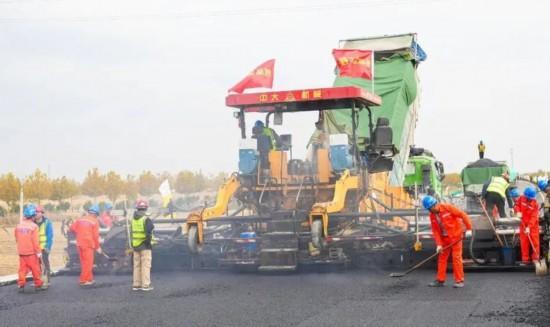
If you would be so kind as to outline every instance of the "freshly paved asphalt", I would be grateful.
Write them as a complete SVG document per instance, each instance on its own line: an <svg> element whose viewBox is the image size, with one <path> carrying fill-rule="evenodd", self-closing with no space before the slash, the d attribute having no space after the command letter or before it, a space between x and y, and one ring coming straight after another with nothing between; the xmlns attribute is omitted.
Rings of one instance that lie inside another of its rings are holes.
<svg viewBox="0 0 550 327"><path fill-rule="evenodd" d="M0 287L0 326L216 326L476 326L550 326L550 276L541 278L532 273L500 272L466 273L467 283L465 289L453 289L450 285L436 289L425 286L433 277L433 272L428 270L420 271L399 279L388 277L388 271L369 272L356 270L340 273L309 273L282 275L241 274L225 272L184 272L158 273L153 275L155 290L148 293L130 291L131 276L97 276L97 286L92 289L79 289L76 276L63 276L55 277L49 290L37 293L30 289L23 294L18 294L14 285Z"/></svg>

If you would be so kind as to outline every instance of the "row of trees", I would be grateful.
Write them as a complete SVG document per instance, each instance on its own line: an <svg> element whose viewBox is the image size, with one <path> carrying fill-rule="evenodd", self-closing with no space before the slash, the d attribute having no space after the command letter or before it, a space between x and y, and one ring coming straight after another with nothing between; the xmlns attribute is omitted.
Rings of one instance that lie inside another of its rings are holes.
<svg viewBox="0 0 550 327"><path fill-rule="evenodd" d="M113 171L103 173L95 167L87 172L86 178L80 183L64 176L59 178L52 179L43 172L38 169L31 175L21 180L12 173L0 174L0 199L6 202L10 210L14 210L19 200L21 186L24 190L25 198L39 203L44 200L61 201L69 199L78 195L86 195L94 198L104 195L113 203L123 196L127 199L134 200L140 195L147 197L158 193L159 186L165 179L169 180L171 187L178 193L187 193L198 192L218 187L227 175L223 173L215 175L206 175L201 172L182 171L174 175L169 173L156 174L150 171L144 171L138 176L129 175L123 176Z"/></svg>

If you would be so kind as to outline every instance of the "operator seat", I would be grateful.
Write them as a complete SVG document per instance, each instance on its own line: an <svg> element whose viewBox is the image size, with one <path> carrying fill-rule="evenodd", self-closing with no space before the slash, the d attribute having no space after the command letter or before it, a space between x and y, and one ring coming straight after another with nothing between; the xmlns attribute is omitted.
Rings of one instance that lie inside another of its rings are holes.
<svg viewBox="0 0 550 327"><path fill-rule="evenodd" d="M375 147L380 147L393 146L393 133L392 129L389 125L389 119L387 118L380 117L377 121L376 127L374 131L374 135L373 139Z"/></svg>

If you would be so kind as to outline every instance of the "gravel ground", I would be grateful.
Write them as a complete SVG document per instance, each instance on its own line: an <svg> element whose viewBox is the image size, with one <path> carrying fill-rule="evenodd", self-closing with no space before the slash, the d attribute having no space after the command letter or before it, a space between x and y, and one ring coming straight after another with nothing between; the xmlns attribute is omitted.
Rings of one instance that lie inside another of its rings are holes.
<svg viewBox="0 0 550 327"><path fill-rule="evenodd" d="M97 276L97 286L92 289L79 289L77 276L62 276L54 278L48 291L36 293L30 289L19 295L14 286L0 287L0 326L7 326L315 326L550 326L550 277L540 278L531 273L498 272L468 273L465 289L453 289L450 285L436 289L425 286L433 277L433 271L424 270L399 279L388 277L388 272L349 271L344 273L271 275L212 272L191 272L153 274L155 290L151 292L131 292L131 276Z"/></svg>

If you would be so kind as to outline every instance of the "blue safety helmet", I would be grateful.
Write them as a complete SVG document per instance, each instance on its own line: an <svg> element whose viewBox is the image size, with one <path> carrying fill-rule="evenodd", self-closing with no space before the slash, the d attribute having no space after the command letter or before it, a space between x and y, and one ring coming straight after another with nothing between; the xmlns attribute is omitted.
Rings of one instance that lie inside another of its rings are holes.
<svg viewBox="0 0 550 327"><path fill-rule="evenodd" d="M114 207L109 203L105 203L104 205L104 209L106 210L110 210Z"/></svg>
<svg viewBox="0 0 550 327"><path fill-rule="evenodd" d="M264 125L263 121L259 120L257 120L254 125L254 127L264 127Z"/></svg>
<svg viewBox="0 0 550 327"><path fill-rule="evenodd" d="M24 209L23 213L25 218L34 218L32 217L36 216L36 207L35 205L31 203L32 204L27 204L24 208Z"/></svg>
<svg viewBox="0 0 550 327"><path fill-rule="evenodd" d="M515 187L510 189L510 196L513 198L517 198L521 195L520 194L519 190Z"/></svg>
<svg viewBox="0 0 550 327"><path fill-rule="evenodd" d="M528 186L524 191L524 196L530 200L535 199L537 193L536 189L532 186Z"/></svg>
<svg viewBox="0 0 550 327"><path fill-rule="evenodd" d="M432 196L426 195L422 200L422 204L425 209L429 210L434 206L437 204L437 200Z"/></svg>
<svg viewBox="0 0 550 327"><path fill-rule="evenodd" d="M538 184L539 189L543 191L545 191L545 190L548 186L548 180L542 179L540 179L537 184Z"/></svg>
<svg viewBox="0 0 550 327"><path fill-rule="evenodd" d="M93 204L88 208L88 212L90 213L94 213L92 214L98 215L100 214L100 210L99 205L95 204Z"/></svg>

